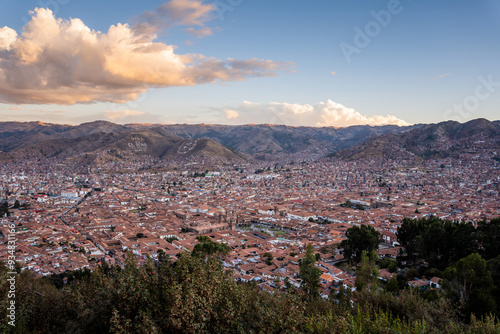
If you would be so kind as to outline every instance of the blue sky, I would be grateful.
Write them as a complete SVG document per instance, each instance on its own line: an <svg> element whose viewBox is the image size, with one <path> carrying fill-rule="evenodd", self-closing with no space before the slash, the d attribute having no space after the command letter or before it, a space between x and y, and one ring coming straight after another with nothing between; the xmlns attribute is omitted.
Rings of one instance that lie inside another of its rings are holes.
<svg viewBox="0 0 500 334"><path fill-rule="evenodd" d="M500 93L500 3L494 0L474 1L457 0L387 1L293 1L233 0L205 1L191 0L151 1L111 1L42 0L38 1L1 1L0 7L0 121L38 120L56 123L79 123L102 118L116 122L207 123L241 124L246 123L271 123L319 126L346 126L356 124L387 124L432 123L450 119L465 121L476 118L499 119ZM99 41L91 51L74 27L88 29ZM138 33L137 23L147 23L155 35ZM112 36L107 30L121 23L129 26ZM126 51L132 49L149 50L129 58ZM23 34L23 28L29 21L36 33ZM157 50L171 46L174 53L167 56ZM70 28L67 20L77 18L83 23ZM188 29L207 33L201 38L189 33ZM59 28L49 31L50 16ZM52 12L46 11L28 14L36 8L48 8ZM185 60L182 55L197 55L195 59Z"/></svg>

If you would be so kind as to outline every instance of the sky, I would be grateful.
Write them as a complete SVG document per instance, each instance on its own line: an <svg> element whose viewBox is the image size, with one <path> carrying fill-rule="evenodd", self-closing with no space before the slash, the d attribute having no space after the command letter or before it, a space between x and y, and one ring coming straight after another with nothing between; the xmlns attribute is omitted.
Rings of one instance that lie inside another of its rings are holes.
<svg viewBox="0 0 500 334"><path fill-rule="evenodd" d="M36 121L71 124L102 120L120 123L260 124L265 123L298 126L334 126L433 123L449 120L463 122L478 118L498 120L500 108L500 2L496 0L387 0L332 1L260 0L81 1L73 0L4 1L0 0L0 121Z"/></svg>

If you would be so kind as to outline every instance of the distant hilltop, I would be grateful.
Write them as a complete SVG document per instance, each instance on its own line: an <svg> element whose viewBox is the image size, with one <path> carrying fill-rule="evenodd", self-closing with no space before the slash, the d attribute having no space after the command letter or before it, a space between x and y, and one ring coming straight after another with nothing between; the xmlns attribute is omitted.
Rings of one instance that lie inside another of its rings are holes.
<svg viewBox="0 0 500 334"><path fill-rule="evenodd" d="M450 121L434 124L420 124L402 127L393 125L377 126L362 125L343 128L325 127L305 127L264 124L238 125L178 124L174 125L152 124L130 124L122 125L104 121L89 122L74 126L36 122L0 122L0 159L5 160L27 159L40 157L58 159L86 158L93 162L97 157L109 160L148 155L156 159L174 158L179 159L195 156L210 159L221 159L228 162L247 161L254 159L267 160L282 156L308 158L314 158L333 155L347 160L373 158L406 158L417 157L422 159L454 156L464 151L476 148L487 149L498 149L500 144L500 121L489 121L485 119L477 119L464 123Z"/></svg>
<svg viewBox="0 0 500 334"><path fill-rule="evenodd" d="M431 159L458 158L469 156L490 154L500 159L500 121L489 121L485 119L476 119L465 123L450 121L433 124L424 125L406 132L389 134L375 137L353 147L337 152L336 156L350 160L377 158L394 159Z"/></svg>

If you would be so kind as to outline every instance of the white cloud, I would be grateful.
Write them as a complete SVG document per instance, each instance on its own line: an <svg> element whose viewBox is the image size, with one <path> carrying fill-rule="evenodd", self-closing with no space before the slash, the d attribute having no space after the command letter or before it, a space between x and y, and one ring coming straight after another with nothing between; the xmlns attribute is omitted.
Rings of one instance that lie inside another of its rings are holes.
<svg viewBox="0 0 500 334"><path fill-rule="evenodd" d="M239 117L239 113L235 110L229 109L225 109L224 112L227 119L235 119Z"/></svg>
<svg viewBox="0 0 500 334"><path fill-rule="evenodd" d="M123 119L127 117L136 116L140 116L145 114L145 112L143 112L135 110L122 110L118 111L108 111L104 112L104 116L109 120L114 122Z"/></svg>
<svg viewBox="0 0 500 334"><path fill-rule="evenodd" d="M79 19L66 20L55 18L51 10L38 8L32 14L32 18L19 36L12 29L5 27L0 30L0 103L29 104L63 104L90 103L99 101L121 103L133 100L150 87L193 86L197 84L244 80L251 77L274 76L277 70L287 69L289 64L259 59L237 60L233 59L221 60L195 54L178 54L174 52L175 46L155 42L156 35L146 29L135 29L126 24L112 25L106 33L93 30L87 26ZM176 0L168 3L176 9L171 16L182 23L202 26L212 6L203 7L192 6L198 1Z"/></svg>
<svg viewBox="0 0 500 334"><path fill-rule="evenodd" d="M166 9L167 14L171 19L173 21L179 21L183 25L189 26L190 25L203 26L205 23L213 18L213 13L216 9L216 5L212 3L210 4L205 4L201 1L193 0L172 0L162 6Z"/></svg>
<svg viewBox="0 0 500 334"><path fill-rule="evenodd" d="M196 36L196 37L200 38L212 35L213 33L213 29L206 27L198 29L192 28L194 27L191 27L184 30L191 34Z"/></svg>
<svg viewBox="0 0 500 334"><path fill-rule="evenodd" d="M353 109L344 106L331 100L324 102L320 102L314 105L283 103L273 102L264 104L245 101L237 107L229 107L220 110L227 120L231 121L235 124L259 123L282 124L297 126L329 126L342 127L356 125L385 125L392 124L402 126L410 125L409 123L392 115L382 115L366 116ZM232 115L239 115L236 117L229 117L229 110Z"/></svg>
<svg viewBox="0 0 500 334"><path fill-rule="evenodd" d="M314 107L310 105L306 104L306 105L297 104L281 103L271 102L270 105L275 106L282 109L283 110L279 113L282 115L289 114L296 115L309 113L314 112Z"/></svg>
<svg viewBox="0 0 500 334"><path fill-rule="evenodd" d="M209 4L205 4L201 1L197 0L172 0L161 5L154 10L143 13L134 19L135 23L132 28L134 31L142 33L155 33L162 29L173 25L190 26L186 31L200 37L208 36L212 34L212 28L204 26L216 17L214 14L217 8L214 3ZM195 26L201 29L195 29L191 26Z"/></svg>
<svg viewBox="0 0 500 334"><path fill-rule="evenodd" d="M328 72L332 75L336 75L337 73L334 71L333 71Z"/></svg>
<svg viewBox="0 0 500 334"><path fill-rule="evenodd" d="M15 41L17 37L17 32L9 27L5 26L6 27L0 28L0 50L4 50L8 51L10 50L12 45Z"/></svg>

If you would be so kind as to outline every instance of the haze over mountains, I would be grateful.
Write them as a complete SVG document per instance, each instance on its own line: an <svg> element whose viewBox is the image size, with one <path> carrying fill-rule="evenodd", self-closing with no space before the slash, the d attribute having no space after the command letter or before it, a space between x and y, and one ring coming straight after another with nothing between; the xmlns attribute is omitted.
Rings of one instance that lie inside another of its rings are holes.
<svg viewBox="0 0 500 334"><path fill-rule="evenodd" d="M150 156L155 159L196 157L217 158L227 161L248 161L252 159L271 159L278 155L319 157L334 154L345 159L372 158L380 157L389 158L439 158L456 155L465 149L482 148L495 149L500 147L500 122L478 119L463 124L451 121L434 124L400 127L391 125L383 126L353 126L344 128L322 127L296 127L264 124L256 125L193 125L129 124L123 125L102 121L81 124L77 126L53 124L38 122L0 122L0 142L1 158L5 160L43 157L58 159L69 159L81 157L92 160L98 156L121 160L136 156Z"/></svg>

